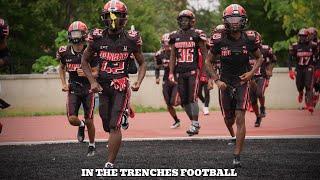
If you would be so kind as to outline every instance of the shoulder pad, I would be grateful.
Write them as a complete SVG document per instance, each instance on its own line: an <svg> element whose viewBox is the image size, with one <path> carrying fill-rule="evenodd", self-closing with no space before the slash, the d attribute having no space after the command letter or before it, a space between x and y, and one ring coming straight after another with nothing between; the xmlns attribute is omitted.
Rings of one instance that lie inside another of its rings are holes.
<svg viewBox="0 0 320 180"><path fill-rule="evenodd" d="M207 40L207 39L206 35L204 31L199 29L195 29L195 32L199 35L202 40Z"/></svg>
<svg viewBox="0 0 320 180"><path fill-rule="evenodd" d="M136 44L141 46L142 44L142 39L139 32L135 30L128 30L128 35L130 38L136 42Z"/></svg>
<svg viewBox="0 0 320 180"><path fill-rule="evenodd" d="M58 50L59 53L63 53L67 51L67 46L60 46Z"/></svg>
<svg viewBox="0 0 320 180"><path fill-rule="evenodd" d="M211 38L210 38L212 43L216 43L221 41L223 37L223 34L219 32L212 34Z"/></svg>
<svg viewBox="0 0 320 180"><path fill-rule="evenodd" d="M257 44L260 44L261 43L261 39L259 38L261 38L256 31L250 30L246 31L245 32L249 41L253 41Z"/></svg>
<svg viewBox="0 0 320 180"><path fill-rule="evenodd" d="M88 35L88 40L91 41L95 41L93 40L98 39L102 37L103 35L103 29L101 29L95 28L97 29L93 29Z"/></svg>
<svg viewBox="0 0 320 180"><path fill-rule="evenodd" d="M271 48L267 45L262 45L261 47L264 49L268 49Z"/></svg>

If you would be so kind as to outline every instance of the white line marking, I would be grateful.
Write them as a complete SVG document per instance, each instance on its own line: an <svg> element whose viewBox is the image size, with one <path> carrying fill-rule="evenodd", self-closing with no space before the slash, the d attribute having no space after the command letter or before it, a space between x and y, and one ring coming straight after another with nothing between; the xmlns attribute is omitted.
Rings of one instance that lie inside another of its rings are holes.
<svg viewBox="0 0 320 180"><path fill-rule="evenodd" d="M226 140L232 138L229 136L205 136L199 137L195 136L197 137L165 137L145 138L123 138L123 141L165 141L184 140ZM280 135L278 136L246 136L246 139L260 140L275 139L320 139L320 135ZM74 143L78 143L78 141L76 140L57 140L55 141L35 141L15 142L2 142L1 141L0 146L11 145L29 145L48 144L53 144ZM94 141L99 142L107 142L107 139L97 139Z"/></svg>

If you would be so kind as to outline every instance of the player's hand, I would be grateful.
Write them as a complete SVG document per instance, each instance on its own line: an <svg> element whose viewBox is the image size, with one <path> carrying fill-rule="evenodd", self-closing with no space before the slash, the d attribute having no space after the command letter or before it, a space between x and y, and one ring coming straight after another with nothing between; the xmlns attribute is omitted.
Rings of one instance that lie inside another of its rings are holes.
<svg viewBox="0 0 320 180"><path fill-rule="evenodd" d="M132 90L134 91L138 91L140 87L140 83L138 82L137 82L133 83L133 85L131 87Z"/></svg>
<svg viewBox="0 0 320 180"><path fill-rule="evenodd" d="M214 88L213 82L210 78L208 81L208 90L210 90Z"/></svg>
<svg viewBox="0 0 320 180"><path fill-rule="evenodd" d="M295 72L293 70L289 70L289 76L293 81L295 78Z"/></svg>
<svg viewBox="0 0 320 180"><path fill-rule="evenodd" d="M91 84L91 87L90 92L97 93L101 92L103 89L98 82L95 82Z"/></svg>
<svg viewBox="0 0 320 180"><path fill-rule="evenodd" d="M80 76L84 77L85 75L84 71L82 69L78 68L77 71L78 76Z"/></svg>
<svg viewBox="0 0 320 180"><path fill-rule="evenodd" d="M170 82L175 83L176 83L175 78L174 80L174 75L170 73L168 78Z"/></svg>
<svg viewBox="0 0 320 180"><path fill-rule="evenodd" d="M221 91L222 89L222 91L226 89L227 87L226 83L220 80L216 81L216 84Z"/></svg>
<svg viewBox="0 0 320 180"><path fill-rule="evenodd" d="M252 76L253 78L254 73L252 71L248 71L250 72L247 72L243 74L240 76L239 77L241 80L242 81L246 82L250 80L251 80Z"/></svg>
<svg viewBox="0 0 320 180"><path fill-rule="evenodd" d="M64 84L62 87L62 91L64 92L68 92L69 90L69 85L68 84Z"/></svg>
<svg viewBox="0 0 320 180"><path fill-rule="evenodd" d="M156 80L156 84L159 84L160 82L160 78L157 78Z"/></svg>

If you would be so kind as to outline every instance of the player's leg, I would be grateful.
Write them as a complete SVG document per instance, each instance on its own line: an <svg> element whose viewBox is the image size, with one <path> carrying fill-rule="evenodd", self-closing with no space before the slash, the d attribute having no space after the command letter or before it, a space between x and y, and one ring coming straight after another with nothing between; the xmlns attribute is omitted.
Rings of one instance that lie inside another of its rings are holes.
<svg viewBox="0 0 320 180"><path fill-rule="evenodd" d="M180 97L178 91L178 86L175 84L170 84L168 92L170 97L169 100L169 104L167 104L167 108L170 114L174 120L175 121L171 128L176 128L180 126L180 121L178 117L177 116L176 111L174 107L180 105Z"/></svg>
<svg viewBox="0 0 320 180"><path fill-rule="evenodd" d="M311 113L313 113L314 109L312 108L314 107L313 102L313 92L314 76L314 67L312 66L308 66L310 67L307 67L305 75L305 86L306 90L305 99L307 110Z"/></svg>
<svg viewBox="0 0 320 180"><path fill-rule="evenodd" d="M122 118L124 112L130 97L129 87L126 87L128 88L122 91L114 90L113 89L113 94L111 100L112 104L111 105L111 117L109 126L110 130L110 134L108 144L108 162L114 164L115 161L122 142L121 124Z"/></svg>
<svg viewBox="0 0 320 180"><path fill-rule="evenodd" d="M170 82L168 81L164 81L163 83L163 87L162 91L165 102L167 106L167 109L169 113L174 120L174 122L172 126L171 127L172 129L176 128L180 126L180 121L177 116L176 113L176 112L173 106L173 101L175 97L172 97L173 88L175 87L177 92L177 88L176 85L174 85L170 86Z"/></svg>
<svg viewBox="0 0 320 180"><path fill-rule="evenodd" d="M264 78L259 78L257 82L257 96L259 100L260 104L260 111L261 117L265 117L266 116L265 99L265 91L267 87L268 79Z"/></svg>
<svg viewBox="0 0 320 180"><path fill-rule="evenodd" d="M299 68L295 71L297 72L296 79L296 85L299 95L298 93L298 98L297 98L299 103L302 103L303 99L304 82L304 71L303 69L299 69Z"/></svg>
<svg viewBox="0 0 320 180"><path fill-rule="evenodd" d="M203 85L204 93L205 94L204 99L205 99L204 103L204 107L203 111L204 115L209 115L209 111L210 95L210 90L208 89L208 85L207 83Z"/></svg>
<svg viewBox="0 0 320 180"><path fill-rule="evenodd" d="M233 163L235 167L237 167L241 166L240 161L240 154L242 150L244 141L245 139L246 131L245 120L245 116L246 108L249 94L248 90L249 91L248 85L247 83L237 87L235 96L236 100L236 109L235 113L237 130L236 135L236 146L234 150L234 158Z"/></svg>
<svg viewBox="0 0 320 180"><path fill-rule="evenodd" d="M93 120L94 109L95 103L94 97L94 93L91 93L84 95L82 101L84 111L85 123L87 127L88 131L89 141L88 151L87 156L91 156L95 155L95 128Z"/></svg>
<svg viewBox="0 0 320 180"><path fill-rule="evenodd" d="M251 106L256 116L255 127L259 127L261 122L261 116L259 111L258 100L258 87L257 80L254 80L250 82L249 95L250 93L250 100Z"/></svg>
<svg viewBox="0 0 320 180"><path fill-rule="evenodd" d="M79 142L83 142L85 138L84 129L85 131L85 122L81 120L79 120L78 116L78 112L81 105L81 98L77 95L73 93L68 92L66 105L67 113L68 120L71 125L80 127L78 129L77 138Z"/></svg>
<svg viewBox="0 0 320 180"><path fill-rule="evenodd" d="M184 109L186 113L190 120L192 119L192 115L190 110L190 106L186 103L188 103L187 88L187 80L183 77L180 75L177 77L178 85L178 90L180 97L181 101L181 105Z"/></svg>
<svg viewBox="0 0 320 180"><path fill-rule="evenodd" d="M229 143L230 145L234 144L235 138L234 140L235 135L234 131L233 126L235 122L235 113L233 105L233 97L231 96L230 89L228 88L225 90L219 90L219 103L220 107L224 120L226 126L232 138L231 142Z"/></svg>
<svg viewBox="0 0 320 180"><path fill-rule="evenodd" d="M199 86L199 72L195 72L194 74L192 73L188 76L187 81L187 90L188 102L187 106L189 106L189 110L192 116L190 129L186 131L189 136L191 136L199 133L200 125L198 120L199 112L199 107L197 102L197 98Z"/></svg>

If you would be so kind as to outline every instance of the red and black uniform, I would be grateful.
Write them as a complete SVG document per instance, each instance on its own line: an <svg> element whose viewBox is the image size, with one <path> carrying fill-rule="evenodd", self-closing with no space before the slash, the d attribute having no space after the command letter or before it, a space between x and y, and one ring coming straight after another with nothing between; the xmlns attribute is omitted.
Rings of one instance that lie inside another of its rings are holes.
<svg viewBox="0 0 320 180"><path fill-rule="evenodd" d="M313 93L312 93L314 81L314 74L315 68L318 52L316 43L312 42L308 43L295 43L291 46L289 48L289 68L291 71L292 64L295 59L297 61L296 66L296 86L299 92L303 92L304 88L306 88L305 101L308 106L312 103L312 97Z"/></svg>
<svg viewBox="0 0 320 180"><path fill-rule="evenodd" d="M157 53L156 51L155 58L156 64L157 66L155 70L155 74L156 78L159 78L160 74L160 66L162 66L164 70L163 82L162 86L163 88L162 90L165 101L168 106L176 106L180 105L180 97L178 92L178 88L177 84L173 83L168 79L169 75L169 68L170 54L170 50L160 49Z"/></svg>
<svg viewBox="0 0 320 180"><path fill-rule="evenodd" d="M129 83L128 78L128 66L132 53L138 52L142 44L141 37L137 31L127 31L122 30L120 34L114 35L109 34L107 30L95 29L89 35L91 49L99 56L99 75L97 79L103 89L102 93L99 94L99 112L103 123L103 127L106 132L110 132L111 129L120 129L122 117L130 97Z"/></svg>
<svg viewBox="0 0 320 180"><path fill-rule="evenodd" d="M205 33L201 30L191 28L186 31L181 30L175 31L170 34L169 40L169 44L174 46L176 50L176 60L175 71L177 79L178 85L178 89L181 100L181 104L184 105L198 101L197 100L197 94L199 82L199 67L198 63L199 59L199 41L206 41L206 37Z"/></svg>
<svg viewBox="0 0 320 180"><path fill-rule="evenodd" d="M67 111L67 116L78 116L78 112L82 103L83 106L85 119L92 119L93 117L95 103L94 105L94 93L89 92L90 88L90 84L87 78L83 76L78 76L77 69L81 69L81 59L83 52L85 48L80 52L75 52L72 47L73 46L67 45L69 46L61 46L57 52L56 57L60 62L61 64L65 65L66 70L69 74L69 81L68 79L69 87L69 91L67 97L67 105L66 103ZM91 61L90 66L95 68L97 65L97 59Z"/></svg>
<svg viewBox="0 0 320 180"><path fill-rule="evenodd" d="M248 82L241 82L240 76L250 70L249 57L249 52L255 52L260 46L260 39L255 31L247 31L241 33L241 37L237 40L233 38L225 33L216 33L212 35L213 41L213 45L210 50L214 55L218 55L220 58L221 65L220 80L227 84L227 89L219 92L219 100L222 112L225 118L229 119L235 116L235 110L244 110L247 108L248 92Z"/></svg>
<svg viewBox="0 0 320 180"><path fill-rule="evenodd" d="M199 86L198 93L198 98L202 101L200 102L204 103L204 107L209 107L210 99L210 90L208 88L208 77L206 73L207 72L202 71L203 63L205 63L205 60L203 58L201 53L199 53L199 68L201 73L200 74ZM204 91L204 97L202 93L202 92Z"/></svg>
<svg viewBox="0 0 320 180"><path fill-rule="evenodd" d="M250 99L252 104L256 104L257 102L257 98L261 98L264 97L265 90L268 85L270 77L267 76L267 69L271 64L275 64L276 63L276 59L273 53L272 48L267 45L262 45L260 48L261 53L263 57L263 61L261 66L255 74L252 80L253 81L254 81L256 85L254 88L250 88ZM250 56L250 63L251 67L253 67L256 61L255 59Z"/></svg>

